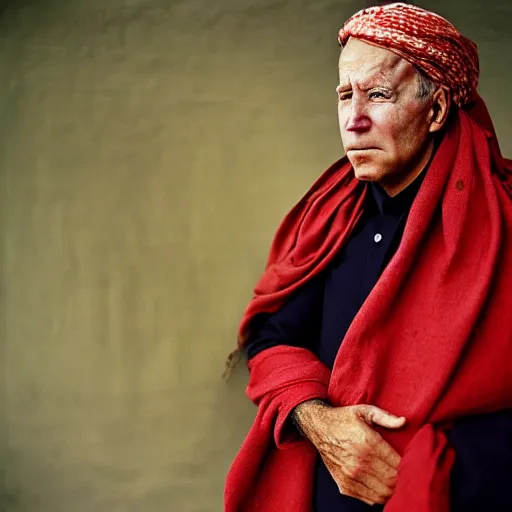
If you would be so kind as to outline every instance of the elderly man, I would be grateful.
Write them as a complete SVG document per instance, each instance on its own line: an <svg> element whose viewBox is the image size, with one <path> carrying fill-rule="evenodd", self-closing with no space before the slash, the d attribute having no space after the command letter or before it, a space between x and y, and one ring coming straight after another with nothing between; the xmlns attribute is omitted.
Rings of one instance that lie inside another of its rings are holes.
<svg viewBox="0 0 512 512"><path fill-rule="evenodd" d="M407 4L393 4L362 10L347 21L338 35L342 49L339 61L338 118L346 156L329 168L284 220L275 237L266 268L241 323L239 345L248 352L250 373L248 395L258 406L258 415L226 479L226 512L356 512L384 504L386 512L444 512L450 510L512 510L512 501L506 487L512 471L512 225L512 163L502 158L494 130L484 104L476 92L479 65L476 46L441 16Z"/></svg>

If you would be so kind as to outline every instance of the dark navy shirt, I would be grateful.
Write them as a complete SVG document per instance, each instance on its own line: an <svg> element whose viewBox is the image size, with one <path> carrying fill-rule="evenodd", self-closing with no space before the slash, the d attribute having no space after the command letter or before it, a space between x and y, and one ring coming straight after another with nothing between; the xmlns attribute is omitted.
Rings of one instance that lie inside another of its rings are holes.
<svg viewBox="0 0 512 512"><path fill-rule="evenodd" d="M399 246L408 213L424 178L424 173L396 197L390 197L377 183L372 183L364 215L346 245L324 272L310 280L294 294L280 310L273 314L260 316L246 347L249 360L261 351L276 345L283 344L303 347L313 351L324 364L331 369L342 341L352 321ZM449 439L458 456L452 475L452 510L468 512L490 510L489 506L500 507L495 510L512 510L512 499L500 496L507 493L508 477L512 477L512 413L506 412L460 421L450 432ZM318 456L315 474L313 512L363 512L382 509L377 506L371 507L360 501L341 494L322 460ZM488 468L496 468L496 453L504 448L498 458L501 463L500 471L490 471L496 476L490 479ZM505 486L500 493L496 492L503 470L502 482Z"/></svg>
<svg viewBox="0 0 512 512"><path fill-rule="evenodd" d="M363 216L347 244L335 258L326 271L311 280L293 295L281 310L274 314L259 318L259 325L254 330L257 334L250 339L247 345L248 357L251 358L262 350L278 344L285 344L305 347L313 351L325 365L332 369L334 361L342 340L352 321L375 284L385 266L395 252L400 242L407 215L424 177L423 174L396 197L389 197L379 184L371 183L371 194Z"/></svg>

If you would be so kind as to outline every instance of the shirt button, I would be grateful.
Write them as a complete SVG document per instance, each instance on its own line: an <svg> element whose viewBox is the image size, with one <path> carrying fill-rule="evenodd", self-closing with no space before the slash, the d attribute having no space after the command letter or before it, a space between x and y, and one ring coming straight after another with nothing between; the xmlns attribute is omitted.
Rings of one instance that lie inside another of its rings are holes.
<svg viewBox="0 0 512 512"><path fill-rule="evenodd" d="M375 234L374 239L375 243L379 243L382 239L382 235L380 233L376 233L378 234Z"/></svg>

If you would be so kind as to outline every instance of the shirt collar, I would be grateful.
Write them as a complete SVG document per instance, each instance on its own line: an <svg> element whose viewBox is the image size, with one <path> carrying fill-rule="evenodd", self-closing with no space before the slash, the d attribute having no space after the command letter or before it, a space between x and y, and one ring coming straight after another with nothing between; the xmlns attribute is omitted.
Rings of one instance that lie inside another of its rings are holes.
<svg viewBox="0 0 512 512"><path fill-rule="evenodd" d="M391 197L387 193L379 183L373 182L370 183L370 187L374 200L381 215L386 214L400 214L408 210L411 206L417 194L426 174L427 170L424 170L415 180L402 191L395 196Z"/></svg>

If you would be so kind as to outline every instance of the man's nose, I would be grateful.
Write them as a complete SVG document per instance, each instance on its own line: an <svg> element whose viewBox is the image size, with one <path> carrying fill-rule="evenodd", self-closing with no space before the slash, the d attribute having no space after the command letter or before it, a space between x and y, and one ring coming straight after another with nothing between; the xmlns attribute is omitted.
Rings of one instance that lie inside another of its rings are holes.
<svg viewBox="0 0 512 512"><path fill-rule="evenodd" d="M346 127L347 131L354 132L363 132L368 130L371 125L371 121L365 109L363 103L359 99L353 98L350 107L349 117L347 121Z"/></svg>

